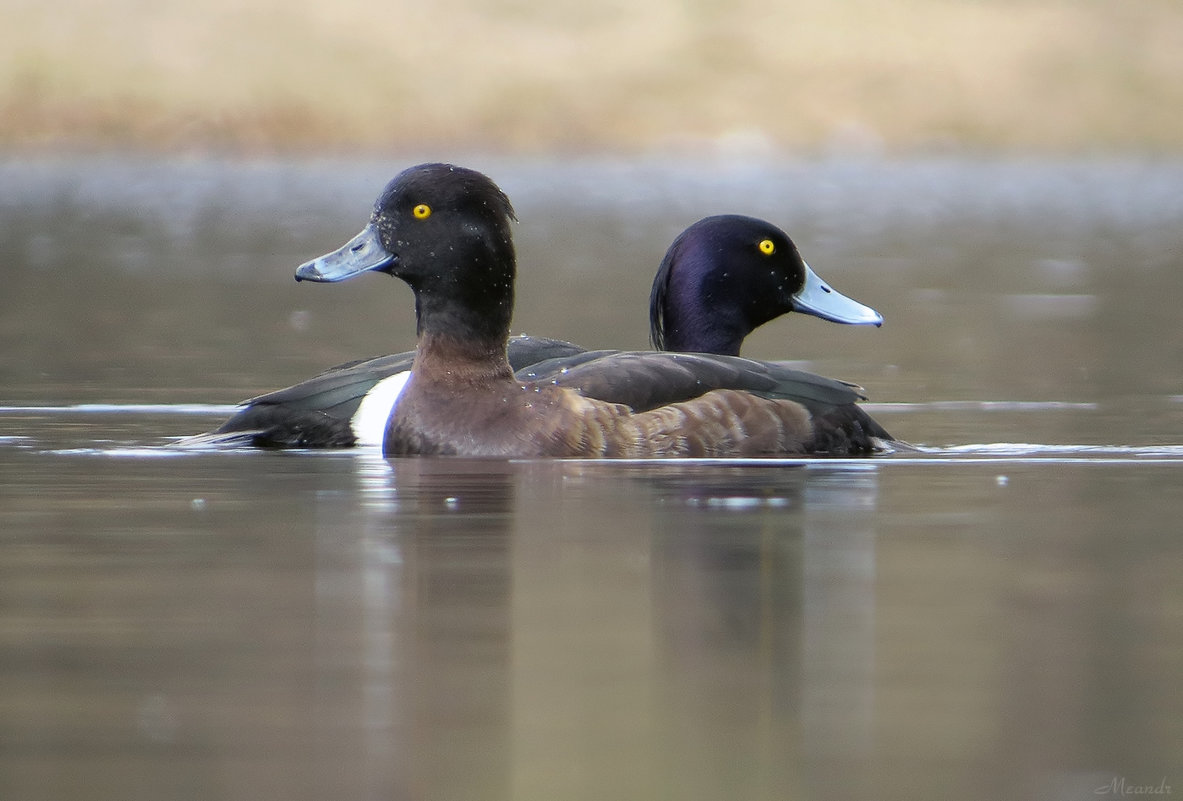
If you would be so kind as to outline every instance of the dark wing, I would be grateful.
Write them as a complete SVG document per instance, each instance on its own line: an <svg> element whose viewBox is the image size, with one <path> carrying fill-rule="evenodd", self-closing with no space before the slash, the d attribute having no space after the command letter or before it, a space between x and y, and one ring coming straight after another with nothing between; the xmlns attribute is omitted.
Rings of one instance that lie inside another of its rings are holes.
<svg viewBox="0 0 1183 801"><path fill-rule="evenodd" d="M541 362L518 376L577 390L586 397L627 405L639 412L695 398L715 389L743 390L762 397L792 400L810 410L816 434L814 451L836 453L853 453L870 449L869 438L894 439L856 403L866 399L856 385L791 368L783 364L729 356L659 352L599 352L583 352L576 358Z"/></svg>
<svg viewBox="0 0 1183 801"><path fill-rule="evenodd" d="M243 408L214 431L214 435L242 434L235 441L240 443L245 436L250 444L260 447L350 447L357 441L350 423L366 394L383 379L412 369L414 351L343 363L303 382L244 401ZM508 344L509 360L515 370L543 360L560 358L581 352L578 346L559 340L519 336L511 338Z"/></svg>
<svg viewBox="0 0 1183 801"><path fill-rule="evenodd" d="M540 362L521 372L518 377L575 389L586 396L628 405L636 411L643 411L667 404L691 399L714 389L737 389L768 397L779 397L797 401L808 407L847 404L866 399L856 385L791 368L782 364L728 356L659 352L587 351L574 357Z"/></svg>
<svg viewBox="0 0 1183 801"><path fill-rule="evenodd" d="M242 408L215 431L214 435L241 432L251 432L250 444L260 447L350 447L357 441L351 427L351 418L357 411L365 395L383 379L410 369L415 353L409 352L346 363L332 368L306 381L244 401Z"/></svg>
<svg viewBox="0 0 1183 801"><path fill-rule="evenodd" d="M519 372L537 363L565 358L575 358L586 351L581 347L566 341L547 338L518 335L510 338L508 342L508 358L513 371Z"/></svg>

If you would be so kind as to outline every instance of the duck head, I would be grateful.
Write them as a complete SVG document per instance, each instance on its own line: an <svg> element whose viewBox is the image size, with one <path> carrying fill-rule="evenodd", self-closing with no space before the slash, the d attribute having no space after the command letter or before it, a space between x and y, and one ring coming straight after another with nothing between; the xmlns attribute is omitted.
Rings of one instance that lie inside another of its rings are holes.
<svg viewBox="0 0 1183 801"><path fill-rule="evenodd" d="M704 218L686 229L669 248L655 278L650 300L651 339L657 349L738 355L743 340L753 329L787 312L796 311L843 324L880 326L884 320L878 312L834 290L808 266L789 237L775 225L759 219L738 215L723 215Z"/></svg>
<svg viewBox="0 0 1183 801"><path fill-rule="evenodd" d="M516 262L509 221L516 219L508 198L485 174L448 164L433 163L414 166L396 176L377 199L370 221L360 233L337 250L302 264L295 272L296 281L339 282L370 271L387 273L405 281L415 293L417 322L420 333L436 330L456 335L505 340L512 314Z"/></svg>

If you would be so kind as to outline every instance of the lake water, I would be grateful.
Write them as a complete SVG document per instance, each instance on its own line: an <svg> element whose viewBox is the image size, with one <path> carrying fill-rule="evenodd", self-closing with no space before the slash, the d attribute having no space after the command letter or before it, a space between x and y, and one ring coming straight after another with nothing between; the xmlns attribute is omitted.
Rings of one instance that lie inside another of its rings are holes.
<svg viewBox="0 0 1183 801"><path fill-rule="evenodd" d="M867 460L679 462L384 460L372 453L199 452L169 447L178 438L215 427L241 398L292 383L338 362L412 346L410 292L379 275L332 287L294 283L294 266L342 243L363 225L373 199L402 161L229 162L102 159L0 163L0 799L15 799L889 799L1085 799L1183 792L1183 333L1183 163L929 160L758 164L470 159L508 191L518 211L519 287L515 329L602 347L645 347L648 286L665 247L691 221L721 211L762 215L787 229L818 274L887 317L882 330L838 327L812 318L775 320L750 339L744 355L785 360L866 386L873 415L918 450Z"/></svg>

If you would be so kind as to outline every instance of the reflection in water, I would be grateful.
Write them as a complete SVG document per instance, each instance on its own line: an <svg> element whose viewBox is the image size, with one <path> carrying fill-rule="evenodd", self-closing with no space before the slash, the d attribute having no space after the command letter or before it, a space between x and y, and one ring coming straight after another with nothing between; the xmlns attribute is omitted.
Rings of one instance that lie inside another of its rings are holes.
<svg viewBox="0 0 1183 801"><path fill-rule="evenodd" d="M866 797L872 788L865 784L864 764L872 755L875 659L875 535L874 516L877 510L877 475L873 467L832 473L810 487L807 496L807 524L805 532L805 687L801 726L810 752L821 764L828 787L845 786L853 792L849 797Z"/></svg>
<svg viewBox="0 0 1183 801"><path fill-rule="evenodd" d="M357 657L356 719L365 741L355 778L371 790L408 792L414 797L635 797L666 789L684 797L716 798L739 790L754 797L783 797L805 780L851 790L870 750L874 627L873 528L875 470L616 469L606 465L405 460L359 458L355 472L364 506L360 543L339 522L353 514L328 497L318 503L317 637L320 671Z"/></svg>
<svg viewBox="0 0 1183 801"><path fill-rule="evenodd" d="M350 777L361 797L472 797L464 790L478 790L487 797L508 797L510 758L507 748L510 571L508 567L514 488L508 464L408 461L393 466L375 454L362 454L356 461L358 493L330 499L318 509L317 627L318 661L324 668L359 674L341 686L353 688L352 715L342 733L360 736ZM335 707L341 699L330 693L325 702Z"/></svg>

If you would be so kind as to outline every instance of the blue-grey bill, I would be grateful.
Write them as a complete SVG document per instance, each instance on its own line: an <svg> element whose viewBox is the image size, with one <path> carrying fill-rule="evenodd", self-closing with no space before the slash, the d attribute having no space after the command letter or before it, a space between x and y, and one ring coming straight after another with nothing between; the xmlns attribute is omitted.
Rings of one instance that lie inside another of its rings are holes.
<svg viewBox="0 0 1183 801"><path fill-rule="evenodd" d="M883 322L883 316L872 308L856 301L834 290L817 276L806 263L804 286L793 297L793 306L795 311L813 315L823 319L842 324L880 326Z"/></svg>
<svg viewBox="0 0 1183 801"><path fill-rule="evenodd" d="M295 272L296 281L335 282L342 281L368 271L380 269L390 264L396 258L383 247L375 225L371 223L356 236L339 249L302 264Z"/></svg>

